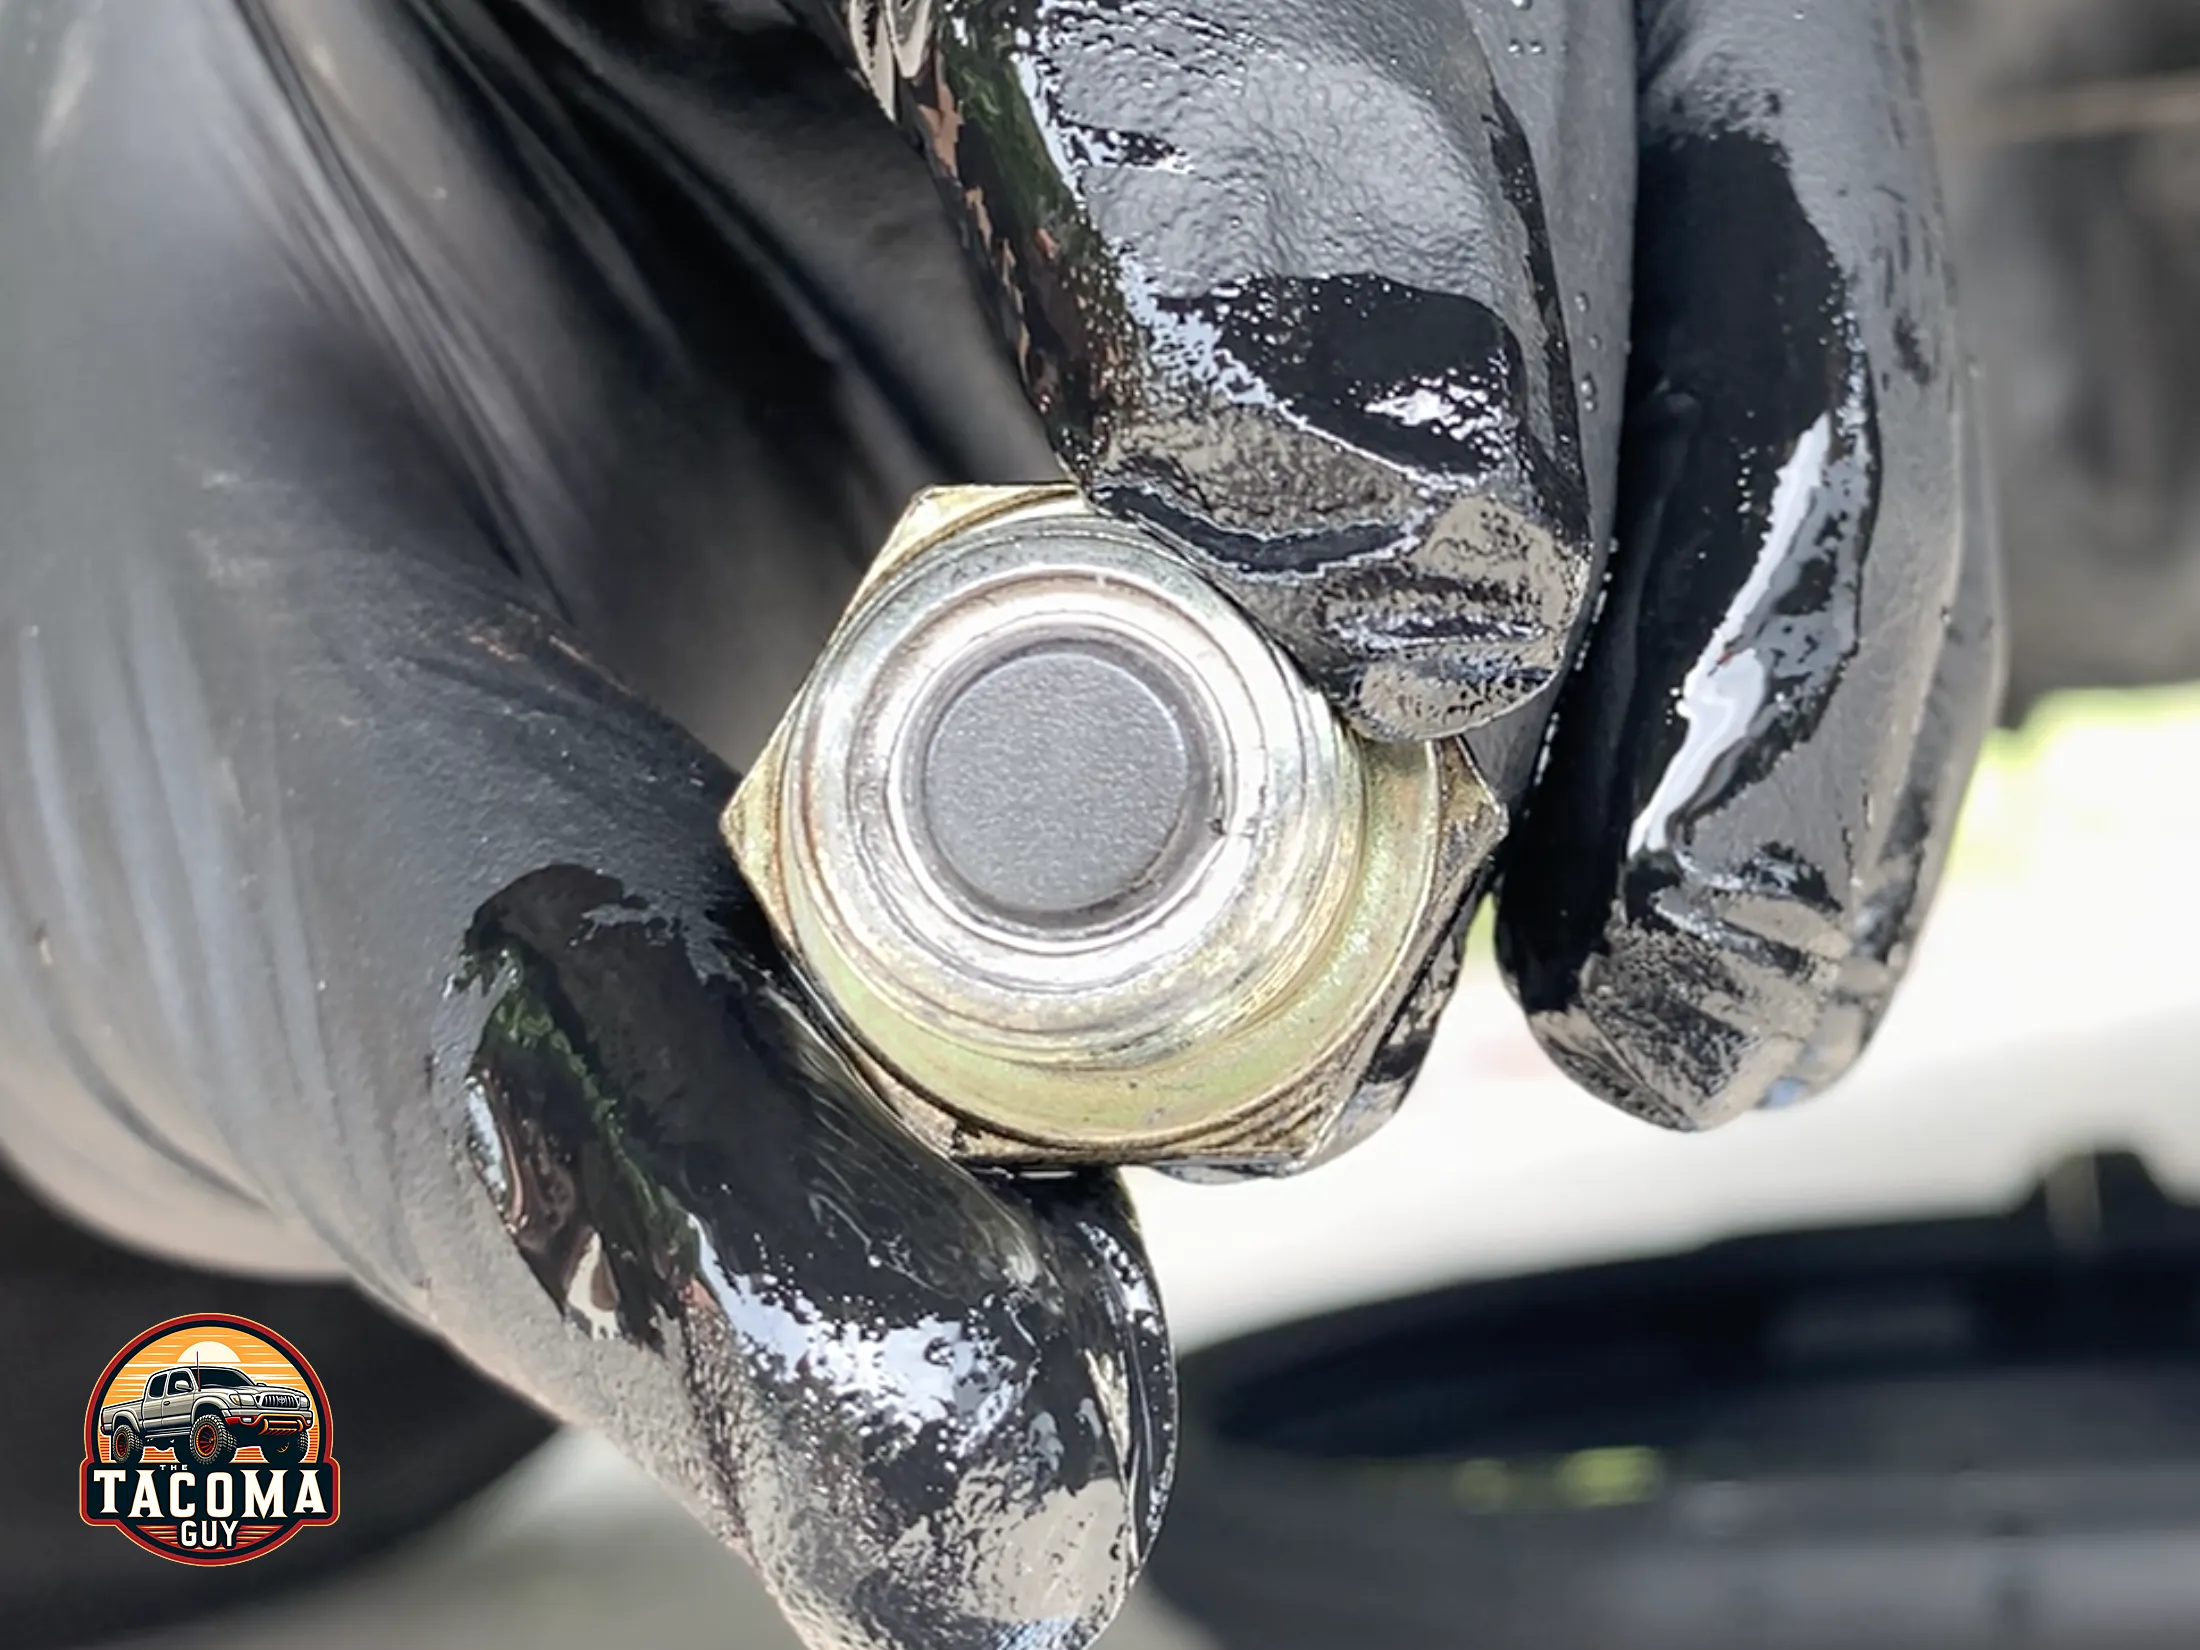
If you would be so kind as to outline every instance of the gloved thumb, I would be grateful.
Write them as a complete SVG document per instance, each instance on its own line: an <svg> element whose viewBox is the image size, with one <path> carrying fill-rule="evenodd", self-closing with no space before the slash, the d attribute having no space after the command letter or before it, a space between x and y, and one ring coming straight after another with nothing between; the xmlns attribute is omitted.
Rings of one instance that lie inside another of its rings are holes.
<svg viewBox="0 0 2200 1650"><path fill-rule="evenodd" d="M766 939L715 831L732 776L683 730L609 679L523 571L534 494L485 499L453 429L525 446L529 407L478 392L504 382L464 335L388 325L440 314L431 270L398 267L284 90L285 60L226 8L206 2L129 12L19 5L0 28L0 773L0 1143L45 1194L120 1237L212 1266L346 1275L559 1415L606 1431L753 1559L813 1643L891 1645L1081 1644L1106 1619L1141 1559L1168 1469L1169 1372L1155 1299L1117 1190L1103 1178L1022 1189L984 1182L912 1149L823 1038ZM486 423L424 417L422 387L457 375Z"/></svg>

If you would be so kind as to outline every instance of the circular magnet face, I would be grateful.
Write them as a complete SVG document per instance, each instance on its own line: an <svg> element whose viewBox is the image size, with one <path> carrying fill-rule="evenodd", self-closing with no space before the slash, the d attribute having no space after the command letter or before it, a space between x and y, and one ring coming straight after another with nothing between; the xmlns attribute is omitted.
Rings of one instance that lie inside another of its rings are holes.
<svg viewBox="0 0 2200 1650"><path fill-rule="evenodd" d="M1162 898L1198 860L1199 839L1216 801L1210 746L1220 731L1208 725L1198 696L1159 655L1119 636L1070 632L987 657L940 695L910 772L912 816L943 883L964 897L975 913L1046 929L1069 930L1116 918L1137 905Z"/></svg>
<svg viewBox="0 0 2200 1650"><path fill-rule="evenodd" d="M969 527L918 552L861 595L791 717L781 805L791 909L804 957L858 1034L880 1047L893 1038L862 1018L896 1015L962 1047L1054 1067L1132 1072L1271 1006L1329 939L1358 869L1362 810L1356 749L1292 667L1231 604L1135 526L1068 512Z"/></svg>

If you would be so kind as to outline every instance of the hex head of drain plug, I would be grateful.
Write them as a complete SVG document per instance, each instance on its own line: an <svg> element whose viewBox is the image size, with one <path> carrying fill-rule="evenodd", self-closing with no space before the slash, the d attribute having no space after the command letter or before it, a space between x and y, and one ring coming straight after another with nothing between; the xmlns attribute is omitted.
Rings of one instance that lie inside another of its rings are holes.
<svg viewBox="0 0 2200 1650"><path fill-rule="evenodd" d="M1069 488L950 488L921 494L898 524L781 726L725 811L724 833L769 920L862 1070L923 1139L963 1161L1016 1165L1151 1164L1228 1173L1283 1173L1330 1155L1387 1112L1400 1081L1386 1055L1419 1029L1448 976L1446 949L1471 880L1502 834L1502 814L1459 744L1376 745L1351 732L1239 610L1142 528L1096 514Z"/></svg>

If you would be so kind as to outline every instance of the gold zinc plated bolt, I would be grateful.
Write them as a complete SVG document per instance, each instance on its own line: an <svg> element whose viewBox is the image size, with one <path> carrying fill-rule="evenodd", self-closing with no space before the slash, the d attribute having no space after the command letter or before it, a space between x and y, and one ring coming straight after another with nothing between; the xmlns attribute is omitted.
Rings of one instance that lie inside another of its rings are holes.
<svg viewBox="0 0 2200 1650"><path fill-rule="evenodd" d="M1448 979L1448 948L1470 880L1502 834L1502 814L1459 743L1378 745L1353 734L1241 612L1147 530L1094 513L1070 488L948 488L919 495L889 538L794 704L724 814L727 841L781 941L820 999L853 1059L926 1141L964 1162L1034 1165L1148 1163L1221 1172L1285 1172L1331 1155L1388 1112L1398 1077L1371 1077Z"/></svg>

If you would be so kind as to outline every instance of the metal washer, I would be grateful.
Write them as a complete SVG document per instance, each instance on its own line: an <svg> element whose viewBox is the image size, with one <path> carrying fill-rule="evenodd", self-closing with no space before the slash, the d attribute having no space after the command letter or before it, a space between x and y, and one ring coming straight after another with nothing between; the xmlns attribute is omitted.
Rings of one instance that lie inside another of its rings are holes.
<svg viewBox="0 0 2200 1650"><path fill-rule="evenodd" d="M1131 1069L1182 1050L1220 1024L1258 1012L1317 955L1350 891L1359 848L1358 766L1332 714L1236 608L1134 526L1090 516L980 526L905 567L859 601L794 710L781 831L797 864L795 924L824 984L842 979L966 1046L1049 1065ZM1159 750L1124 743L1138 723L1174 732ZM1094 759L1120 766L1114 790L1079 763ZM1050 692L1081 681L1107 689L1082 701ZM957 714L979 725L955 748ZM1021 748L1029 771L1003 774ZM1092 829L1062 829L1082 809Z"/></svg>

